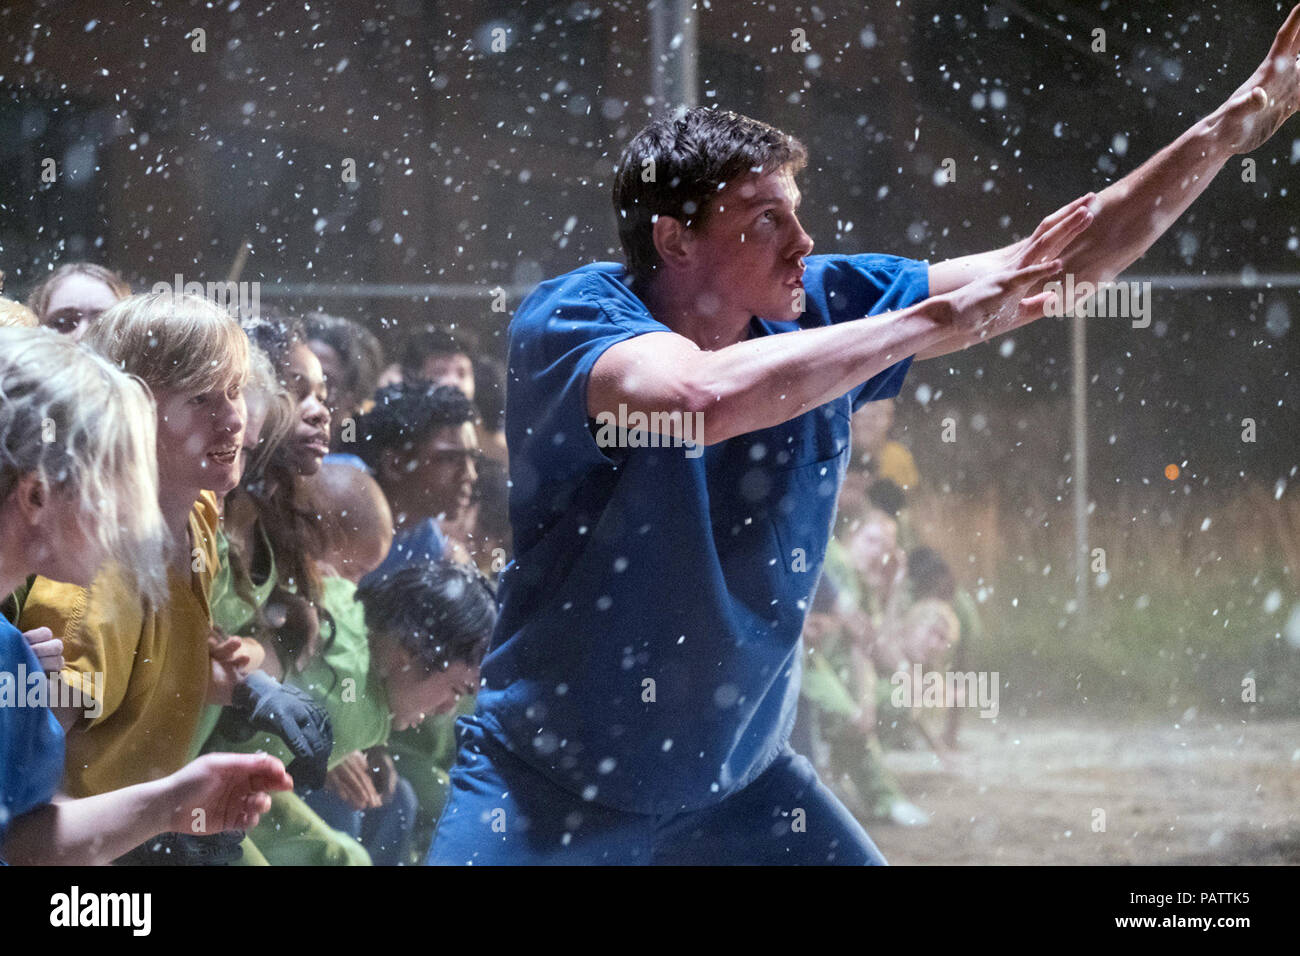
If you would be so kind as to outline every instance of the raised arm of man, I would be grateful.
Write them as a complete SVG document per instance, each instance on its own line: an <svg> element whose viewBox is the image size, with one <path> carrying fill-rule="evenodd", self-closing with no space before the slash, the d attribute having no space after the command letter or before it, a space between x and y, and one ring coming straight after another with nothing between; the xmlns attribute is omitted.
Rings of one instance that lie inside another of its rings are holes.
<svg viewBox="0 0 1300 956"><path fill-rule="evenodd" d="M1050 295L1030 293L1062 268L1058 252L1089 225L1087 215L1062 216L1026 243L1021 262L986 274L945 295L932 296L910 307L822 327L744 340L717 349L702 349L696 340L676 332L648 333L610 347L594 365L590 378L587 404L590 417L622 405L645 414L682 412L703 414L703 444L711 445L744 433L780 424L842 395L886 369L925 348L960 333L969 335L1014 313L1041 315Z"/></svg>
<svg viewBox="0 0 1300 956"><path fill-rule="evenodd" d="M1033 236L1003 248L934 264L928 271L932 295L951 292L981 275L1026 262L1026 249L1046 227L1085 204L1095 215L1094 225L1062 251L1063 272L1073 274L1078 282L1108 282L1141 257L1206 188L1212 179L1233 155L1249 152L1266 142L1300 106L1300 74L1297 70L1297 57L1300 53L1300 4L1293 9L1277 35L1265 60L1228 100L1129 175L1095 195L1081 197L1044 220ZM916 353L916 359L932 358L956 351L1032 321L1041 316L1023 308L1012 320L973 332L955 330L945 339Z"/></svg>

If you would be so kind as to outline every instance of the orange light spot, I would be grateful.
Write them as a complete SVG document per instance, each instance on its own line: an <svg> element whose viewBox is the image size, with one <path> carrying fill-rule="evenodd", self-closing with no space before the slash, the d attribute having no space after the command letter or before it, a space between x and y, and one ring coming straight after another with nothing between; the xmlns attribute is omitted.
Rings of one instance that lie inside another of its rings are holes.
<svg viewBox="0 0 1300 956"><path fill-rule="evenodd" d="M1170 463L1172 464L1167 465L1164 471L1166 478L1171 481L1176 480L1180 473L1179 465Z"/></svg>

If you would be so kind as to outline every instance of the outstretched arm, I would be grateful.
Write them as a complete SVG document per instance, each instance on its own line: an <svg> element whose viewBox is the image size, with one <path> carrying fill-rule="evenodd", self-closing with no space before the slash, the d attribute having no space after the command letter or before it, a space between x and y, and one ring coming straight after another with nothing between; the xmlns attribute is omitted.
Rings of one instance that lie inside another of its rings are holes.
<svg viewBox="0 0 1300 956"><path fill-rule="evenodd" d="M1021 307L1042 309L1047 295L1024 298L1060 267L1059 258L1041 264L989 273L949 295L933 296L907 308L826 326L749 339L715 351L702 350L690 339L669 331L647 333L609 347L594 364L588 383L587 409L591 419L622 405L653 420L655 413L700 414L703 427L703 444L711 445L744 433L779 424L842 395L892 365L947 336L949 329L988 327Z"/></svg>
<svg viewBox="0 0 1300 956"><path fill-rule="evenodd" d="M1141 257L1206 188L1213 177L1234 154L1249 152L1266 142L1300 106L1300 75L1296 69L1300 50L1300 5L1294 8L1277 35L1266 59L1224 104L1123 179L1105 189L1088 203L1095 217L1092 226L1080 234L1062 251L1063 273L1073 274L1078 282L1108 282ZM1005 248L935 264L929 273L932 294L943 294L972 280L975 276L1019 259L1026 239ZM918 359L936 357L974 344L983 338L955 335L917 354ZM996 335L1037 319L1022 314L1013 322L991 331ZM1052 215L1058 216L1090 198L1083 197Z"/></svg>
<svg viewBox="0 0 1300 956"><path fill-rule="evenodd" d="M14 820L0 855L9 862L21 865L104 865L162 832L215 833L236 829L251 829L270 806L269 791L292 789L293 782L278 759L265 754L207 754L165 778L85 798L48 803Z"/></svg>

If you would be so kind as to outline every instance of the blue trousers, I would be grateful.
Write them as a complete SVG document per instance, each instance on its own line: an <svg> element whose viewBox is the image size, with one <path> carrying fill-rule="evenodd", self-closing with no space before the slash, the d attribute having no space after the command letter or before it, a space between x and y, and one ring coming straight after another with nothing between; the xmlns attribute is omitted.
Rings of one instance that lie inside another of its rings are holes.
<svg viewBox="0 0 1300 956"><path fill-rule="evenodd" d="M450 792L429 851L428 864L529 865L878 865L886 862L866 832L817 777L811 763L788 748L749 786L704 809L676 814L648 815L626 812L585 800L552 782L487 735L471 716L456 722L461 741L457 761L450 773Z"/></svg>
<svg viewBox="0 0 1300 956"><path fill-rule="evenodd" d="M356 810L331 791L323 789L306 793L303 798L327 824L359 840L370 855L373 864L377 866L395 866L407 863L412 849L414 827L418 802L413 787L405 778L399 777L395 791L389 802L382 807L365 810Z"/></svg>

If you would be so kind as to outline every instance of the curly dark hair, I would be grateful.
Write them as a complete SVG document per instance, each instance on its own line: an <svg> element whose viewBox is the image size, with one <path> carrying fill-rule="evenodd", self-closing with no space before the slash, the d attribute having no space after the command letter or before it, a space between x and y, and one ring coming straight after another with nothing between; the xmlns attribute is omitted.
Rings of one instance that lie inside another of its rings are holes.
<svg viewBox="0 0 1300 956"><path fill-rule="evenodd" d="M302 321L296 316L263 308L261 318L244 319L241 324L250 341L262 350L271 360L278 373L283 373L289 363L289 353L294 346L307 343L306 329Z"/></svg>
<svg viewBox="0 0 1300 956"><path fill-rule="evenodd" d="M344 381L335 384L335 388L352 402L358 405L373 394L385 366L385 359L381 345L373 333L356 321L322 312L310 312L305 317L303 323L306 339L323 342L338 354L344 366ZM342 412L350 413L356 410L351 407L345 408L335 399Z"/></svg>
<svg viewBox="0 0 1300 956"><path fill-rule="evenodd" d="M261 476L247 476L238 490L249 495L256 507L259 521L266 532L274 556L279 582L314 604L318 603L321 593L321 578L316 562L323 549L318 518L310 504L301 477L295 474L283 456L283 444L272 456ZM295 346L307 344L304 326L297 318L281 315L269 318L249 319L242 324L250 340L268 356L282 381L287 378L291 351Z"/></svg>
<svg viewBox="0 0 1300 956"><path fill-rule="evenodd" d="M467 422L476 423L479 419L476 407L466 395L454 386L433 384L425 382L405 382L383 388L376 394L374 407L358 420L358 455L376 473L383 455L387 451L409 451L432 436L435 431L446 426L458 426Z"/></svg>

